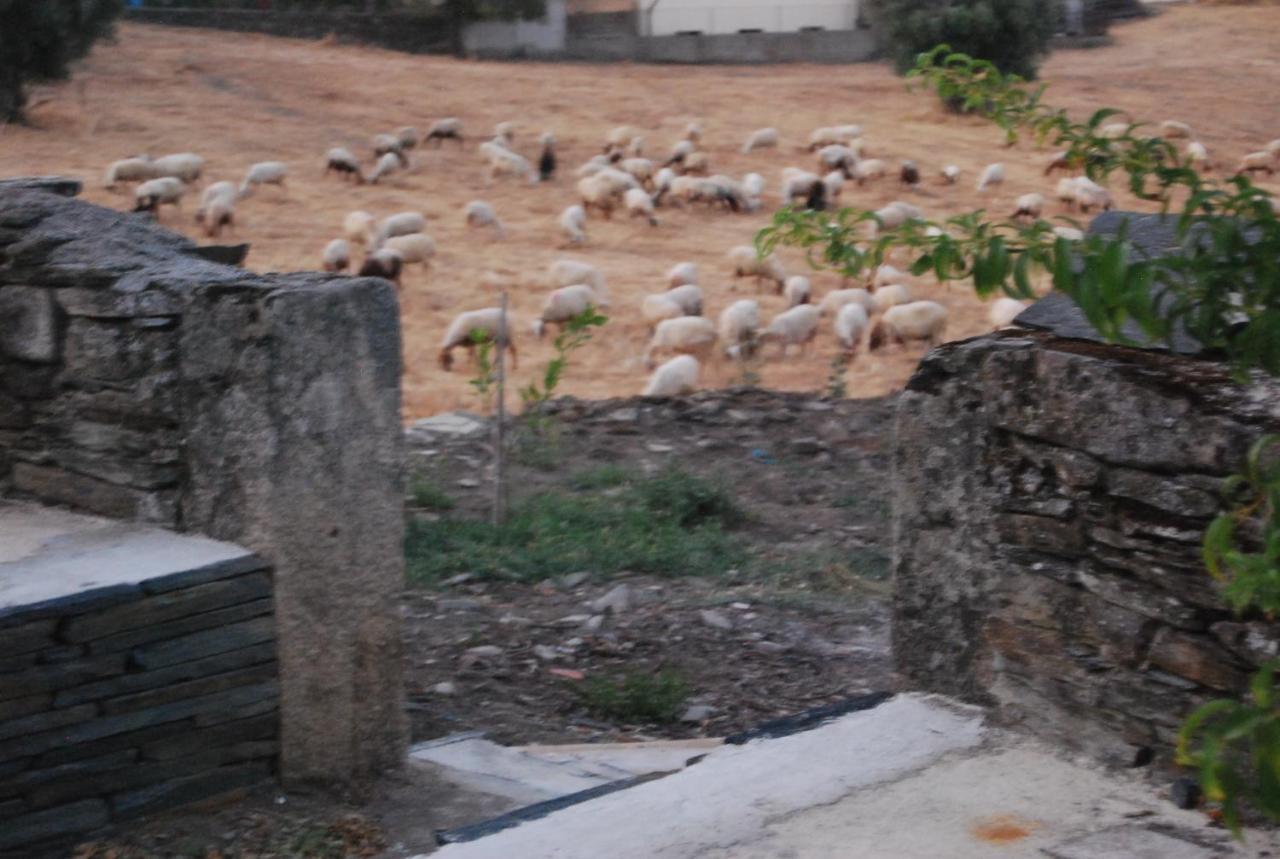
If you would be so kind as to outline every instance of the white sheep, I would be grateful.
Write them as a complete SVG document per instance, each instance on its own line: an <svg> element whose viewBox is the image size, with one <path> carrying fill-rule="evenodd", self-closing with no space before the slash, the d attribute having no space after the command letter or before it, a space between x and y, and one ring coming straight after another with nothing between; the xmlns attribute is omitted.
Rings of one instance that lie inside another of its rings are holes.
<svg viewBox="0 0 1280 859"><path fill-rule="evenodd" d="M870 275L869 282L872 292L881 287L889 285L907 282L909 275L889 264L885 263L878 266Z"/></svg>
<svg viewBox="0 0 1280 859"><path fill-rule="evenodd" d="M1196 169L1207 172L1213 170L1214 166L1211 160L1206 146L1201 142L1193 140L1187 143L1185 148L1185 152L1189 165Z"/></svg>
<svg viewBox="0 0 1280 859"><path fill-rule="evenodd" d="M238 190L234 183L227 181L221 181L208 185L201 196L200 204L195 213L195 219L198 224L204 224L209 210L212 205L220 201L234 203L238 196Z"/></svg>
<svg viewBox="0 0 1280 859"><path fill-rule="evenodd" d="M698 360L691 355L679 355L665 362L654 371L642 395L646 397L674 397L692 392L697 385L700 368Z"/></svg>
<svg viewBox="0 0 1280 859"><path fill-rule="evenodd" d="M1066 150L1062 150L1057 152L1049 159L1043 172L1044 176L1051 176L1054 172L1059 170L1070 171L1073 166L1073 160L1070 151Z"/></svg>
<svg viewBox="0 0 1280 859"><path fill-rule="evenodd" d="M552 288L581 284L590 285L602 297L605 293L605 279L601 272L594 266L588 263L570 259L561 259L551 263L548 268L548 280Z"/></svg>
<svg viewBox="0 0 1280 859"><path fill-rule="evenodd" d="M586 242L585 226L587 217L585 206L574 204L563 210L558 220L559 225L568 243L572 245L578 245Z"/></svg>
<svg viewBox="0 0 1280 859"><path fill-rule="evenodd" d="M832 144L824 147L818 151L817 156L820 169L826 170L839 169L849 178L853 178L855 169L859 159L855 152L850 147L839 144Z"/></svg>
<svg viewBox="0 0 1280 859"><path fill-rule="evenodd" d="M477 341L496 343L510 353L513 369L518 369L517 350L508 325L504 327L502 308L492 307L459 313L448 328L442 342L438 358L441 368L447 372L451 370L454 362L452 351L459 347L466 348L473 360Z"/></svg>
<svg viewBox="0 0 1280 859"><path fill-rule="evenodd" d="M117 184L128 182L141 182L157 177L155 165L149 158L141 157L133 157L119 160L110 165L104 176L104 187L114 189Z"/></svg>
<svg viewBox="0 0 1280 859"><path fill-rule="evenodd" d="M784 285L783 293L789 309L810 302L812 290L811 281L806 277L797 275L787 278Z"/></svg>
<svg viewBox="0 0 1280 859"><path fill-rule="evenodd" d="M683 315L696 316L702 315L704 302L704 295L702 289L694 284L684 284L668 290L663 294L668 300L672 301L680 307Z"/></svg>
<svg viewBox="0 0 1280 859"><path fill-rule="evenodd" d="M845 180L845 176L843 172L839 170L833 170L823 177L822 181L825 191L827 201L834 203L838 202L842 194Z"/></svg>
<svg viewBox="0 0 1280 859"><path fill-rule="evenodd" d="M1073 207L1076 199L1076 191L1078 179L1084 177L1071 177L1060 179L1057 183L1055 191L1055 196L1061 202L1068 204L1068 207Z"/></svg>
<svg viewBox="0 0 1280 859"><path fill-rule="evenodd" d="M856 304L862 307L867 313L871 313L875 305L872 294L865 289L859 288L847 288L833 291L827 294L818 305L820 317L832 313L837 313L842 308L850 304Z"/></svg>
<svg viewBox="0 0 1280 859"><path fill-rule="evenodd" d="M652 368L655 364L655 353L668 352L700 356L704 362L710 358L717 338L716 325L709 320L701 317L684 316L658 322L645 354L646 367Z"/></svg>
<svg viewBox="0 0 1280 859"><path fill-rule="evenodd" d="M655 165L651 160L637 157L624 159L617 164L621 170L631 176L639 183L647 187L652 187L655 170Z"/></svg>
<svg viewBox="0 0 1280 859"><path fill-rule="evenodd" d="M487 178L489 183L498 178L509 176L524 179L531 184L536 184L540 181L538 173L527 159L515 152L503 151L491 155L489 162L489 168Z"/></svg>
<svg viewBox="0 0 1280 859"><path fill-rule="evenodd" d="M1195 136L1191 126L1184 122L1173 120L1166 120L1160 123L1161 134L1165 139L1189 139Z"/></svg>
<svg viewBox="0 0 1280 859"><path fill-rule="evenodd" d="M858 303L848 303L841 307L837 313L834 323L834 332L842 351L847 359L851 359L856 354L864 334L869 326L869 319L866 309Z"/></svg>
<svg viewBox="0 0 1280 859"><path fill-rule="evenodd" d="M853 171L853 177L860 186L868 181L881 178L887 174L888 166L886 162L880 159L865 159L858 162Z"/></svg>
<svg viewBox="0 0 1280 859"><path fill-rule="evenodd" d="M347 149L342 147L335 147L330 149L326 155L326 166L324 171L326 176L331 172L335 172L344 177L352 177L359 185L365 181L357 157Z"/></svg>
<svg viewBox="0 0 1280 859"><path fill-rule="evenodd" d="M692 262L681 262L672 267L667 273L666 278L669 287L673 288L688 284L698 284L698 266Z"/></svg>
<svg viewBox="0 0 1280 859"><path fill-rule="evenodd" d="M976 185L976 189L979 193L984 191L989 187L1003 183L1005 179L1005 168L1003 163L993 163L985 167Z"/></svg>
<svg viewBox="0 0 1280 859"><path fill-rule="evenodd" d="M135 212L149 211L158 216L160 205L169 204L178 207L187 187L184 182L177 178L167 176L149 180L138 185L135 191Z"/></svg>
<svg viewBox="0 0 1280 859"><path fill-rule="evenodd" d="M205 158L193 153L178 153L157 158L152 162L153 174L156 178L168 177L177 178L187 185L197 182L201 177L205 163Z"/></svg>
<svg viewBox="0 0 1280 859"><path fill-rule="evenodd" d="M403 165L401 160L396 153L389 152L381 156L376 163L372 171L367 178L368 183L377 185L379 181L400 171Z"/></svg>
<svg viewBox="0 0 1280 859"><path fill-rule="evenodd" d="M596 209L605 219L611 218L613 210L620 204L624 190L618 188L603 171L580 180L577 185L578 194L582 202L579 207L585 212Z"/></svg>
<svg viewBox="0 0 1280 859"><path fill-rule="evenodd" d="M324 272L338 272L348 270L351 260L351 246L349 242L343 239L335 239L328 243L324 249L322 258Z"/></svg>
<svg viewBox="0 0 1280 859"><path fill-rule="evenodd" d="M404 126L395 130L393 133L403 150L411 150L416 148L420 143L422 138L418 128L411 126Z"/></svg>
<svg viewBox="0 0 1280 859"><path fill-rule="evenodd" d="M1011 326L1015 320L1027 307L1026 303L1006 296L998 298L991 304L988 317L993 328L999 329Z"/></svg>
<svg viewBox="0 0 1280 859"><path fill-rule="evenodd" d="M710 171L710 158L709 154L703 151L695 151L686 156L681 163L682 173L688 175L707 175Z"/></svg>
<svg viewBox="0 0 1280 859"><path fill-rule="evenodd" d="M275 161L271 162L262 162L252 165L248 171L240 187L240 196L246 196L255 188L261 185L271 184L284 189L288 173L288 166L282 162Z"/></svg>
<svg viewBox="0 0 1280 859"><path fill-rule="evenodd" d="M756 344L758 332L761 325L759 303L754 300L745 299L734 302L721 312L718 322L718 333L726 354L735 357L752 350Z"/></svg>
<svg viewBox="0 0 1280 859"><path fill-rule="evenodd" d="M695 152L695 147L692 142L685 140L681 140L674 146L668 159L663 165L670 167L683 164L688 157Z"/></svg>
<svg viewBox="0 0 1280 859"><path fill-rule="evenodd" d="M941 176L945 184L956 184L961 176L962 171L960 167L955 165L945 165L941 171Z"/></svg>
<svg viewBox="0 0 1280 859"><path fill-rule="evenodd" d="M387 248L380 248L369 254L364 260L358 273L358 277L374 277L381 278L391 281L399 288L404 265L404 260L398 251Z"/></svg>
<svg viewBox="0 0 1280 859"><path fill-rule="evenodd" d="M877 289L873 296L874 311L881 314L895 306L911 303L910 289L905 284L888 284Z"/></svg>
<svg viewBox="0 0 1280 859"><path fill-rule="evenodd" d="M606 152L612 149L623 149L634 139L639 135L638 130L630 126L625 125L612 128L606 137L604 149Z"/></svg>
<svg viewBox="0 0 1280 859"><path fill-rule="evenodd" d="M387 154L394 154L403 165L407 166L401 142L395 135L382 133L374 136L372 140L372 146L375 155L380 157Z"/></svg>
<svg viewBox="0 0 1280 859"><path fill-rule="evenodd" d="M1034 220L1040 218L1046 201L1043 195L1038 193L1028 193L1017 198L1013 215L1014 220L1025 218Z"/></svg>
<svg viewBox="0 0 1280 859"><path fill-rule="evenodd" d="M888 308L872 328L869 340L869 351L876 351L893 342L903 346L910 341L925 341L931 346L938 345L944 335L948 318L948 310L938 303L930 301L918 301Z"/></svg>
<svg viewBox="0 0 1280 859"><path fill-rule="evenodd" d="M414 233L386 238L380 248L395 252L399 254L404 264L420 264L425 268L429 267L432 259L437 251L436 243L430 236L420 233Z"/></svg>
<svg viewBox="0 0 1280 859"><path fill-rule="evenodd" d="M514 144L515 135L518 127L516 122L512 121L502 121L494 125L493 135L494 139L502 141L508 146Z"/></svg>
<svg viewBox="0 0 1280 859"><path fill-rule="evenodd" d="M1246 154L1241 160L1236 171L1238 174L1255 173L1263 173L1269 176L1275 173L1275 162L1280 159L1280 151L1262 150Z"/></svg>
<svg viewBox="0 0 1280 859"><path fill-rule="evenodd" d="M776 128L768 127L755 130L749 135L742 148L742 154L748 154L759 149L776 148L779 144L779 134Z"/></svg>
<svg viewBox="0 0 1280 859"><path fill-rule="evenodd" d="M692 121L686 125L684 136L685 139L696 144L701 141L704 131L702 123L697 121Z"/></svg>
<svg viewBox="0 0 1280 859"><path fill-rule="evenodd" d="M664 320L682 317L686 315L678 303L665 294L652 294L645 297L642 302L641 313L643 318L651 330Z"/></svg>
<svg viewBox="0 0 1280 859"><path fill-rule="evenodd" d="M541 314L533 326L534 333L540 338L544 336L547 325L556 325L562 329L571 320L580 315L590 308L603 306L602 301L591 286L584 284L577 284L556 289L548 295Z"/></svg>
<svg viewBox="0 0 1280 859"><path fill-rule="evenodd" d="M782 292L787 276L786 271L778 259L772 254L762 258L758 256L755 247L747 245L733 247L726 255L736 277L756 277L758 287L768 280L774 283L778 292Z"/></svg>
<svg viewBox="0 0 1280 859"><path fill-rule="evenodd" d="M1130 132L1131 124L1124 122L1112 122L1101 126L1098 130L1099 136L1104 139L1118 139L1126 136Z"/></svg>
<svg viewBox="0 0 1280 859"><path fill-rule="evenodd" d="M474 200L467 203L464 209L465 220L468 226L472 228L492 227L497 238L501 240L506 238L507 233L504 224L498 218L492 205L482 200Z"/></svg>
<svg viewBox="0 0 1280 859"><path fill-rule="evenodd" d="M1053 233L1058 237L1070 241L1082 241L1085 237L1084 232L1077 228L1063 225L1053 227Z"/></svg>
<svg viewBox="0 0 1280 859"><path fill-rule="evenodd" d="M371 213L360 210L350 212L343 220L343 234L346 239L354 243L362 244L367 247L373 247L376 243L376 219Z"/></svg>
<svg viewBox="0 0 1280 859"><path fill-rule="evenodd" d="M1265 150L1271 153L1278 158L1280 158L1280 138L1271 141L1266 145Z"/></svg>
<svg viewBox="0 0 1280 859"><path fill-rule="evenodd" d="M382 221L377 230L377 243L380 244L393 237L425 232L427 228L427 219L421 212L411 211L406 211L389 216Z"/></svg>
<svg viewBox="0 0 1280 859"><path fill-rule="evenodd" d="M760 198L763 194L766 188L766 181L761 174L752 172L745 175L742 180L742 188L749 198L756 199Z"/></svg>
<svg viewBox="0 0 1280 859"><path fill-rule="evenodd" d="M632 217L644 217L652 227L657 227L659 222L654 213L653 201L649 194L642 189L634 188L625 192L624 199L624 206Z"/></svg>
<svg viewBox="0 0 1280 859"><path fill-rule="evenodd" d="M878 227L884 229L895 229L900 227L912 220L920 220L923 215L922 211L914 205L901 201L894 201L872 213L878 218Z"/></svg>
<svg viewBox="0 0 1280 859"><path fill-rule="evenodd" d="M840 125L842 126L824 127L816 129L809 135L809 151L815 151L825 146L836 144L848 145L855 139L862 135L862 128L858 125Z"/></svg>
<svg viewBox="0 0 1280 859"><path fill-rule="evenodd" d="M431 125L426 136L427 142L434 142L438 148L443 145L443 141L447 139L455 140L460 146L463 142L463 127L461 121L456 118L450 117L437 120Z"/></svg>
<svg viewBox="0 0 1280 859"><path fill-rule="evenodd" d="M803 304L776 315L760 335L760 343L777 342L780 348L779 355L784 357L789 346L799 345L801 354L806 353L818 330L819 316L818 308L808 304Z"/></svg>
<svg viewBox="0 0 1280 859"><path fill-rule="evenodd" d="M217 197L197 213L197 222L204 225L207 237L219 237L223 228L234 229L235 217L235 202L233 198Z"/></svg>
<svg viewBox="0 0 1280 859"><path fill-rule="evenodd" d="M1097 208L1107 211L1114 207L1114 202L1111 193L1087 177L1082 176L1075 179L1074 198L1074 203L1081 211L1087 213L1093 208Z"/></svg>

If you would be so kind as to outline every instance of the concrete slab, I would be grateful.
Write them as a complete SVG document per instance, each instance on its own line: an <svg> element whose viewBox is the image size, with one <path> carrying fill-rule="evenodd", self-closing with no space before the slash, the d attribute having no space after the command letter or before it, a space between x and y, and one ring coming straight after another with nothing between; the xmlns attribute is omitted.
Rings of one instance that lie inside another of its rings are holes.
<svg viewBox="0 0 1280 859"><path fill-rule="evenodd" d="M1183 837L1167 834L1137 825L1124 825L1096 833L1044 850L1045 854L1053 859L1212 859L1222 854L1216 849L1200 845Z"/></svg>
<svg viewBox="0 0 1280 859"><path fill-rule="evenodd" d="M83 515L37 505L0 501L0 613L19 606L42 603L97 589L127 585L231 561L253 558L252 553L240 546L196 536L180 534L150 526Z"/></svg>

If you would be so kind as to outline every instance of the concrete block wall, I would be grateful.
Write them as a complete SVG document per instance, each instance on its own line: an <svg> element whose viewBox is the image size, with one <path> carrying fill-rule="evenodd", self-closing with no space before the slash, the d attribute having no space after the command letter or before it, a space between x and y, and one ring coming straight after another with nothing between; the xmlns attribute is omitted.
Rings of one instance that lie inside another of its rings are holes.
<svg viewBox="0 0 1280 859"><path fill-rule="evenodd" d="M69 839L111 823L222 794L273 778L279 751L280 698L271 572L262 558L247 556L135 584L99 588L0 611L0 854L23 855L32 844Z"/></svg>
<svg viewBox="0 0 1280 859"><path fill-rule="evenodd" d="M1214 697L1239 694L1254 668L1280 652L1280 624L1232 615L1199 556L1203 531L1219 507L1218 485L1239 466L1252 440L1280 429L1280 384L1236 385L1221 364L1056 337L1046 332L1012 331L937 348L923 361L900 401L896 420L893 635L896 666L909 685L993 706L1003 720L1121 765L1131 763L1144 748L1168 759L1180 723L1193 708Z"/></svg>

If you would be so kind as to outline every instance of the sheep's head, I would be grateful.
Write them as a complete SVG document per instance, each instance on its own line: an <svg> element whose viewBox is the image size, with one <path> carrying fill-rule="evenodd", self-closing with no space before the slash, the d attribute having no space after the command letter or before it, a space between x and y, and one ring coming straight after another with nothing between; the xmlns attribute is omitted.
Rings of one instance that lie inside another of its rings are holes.
<svg viewBox="0 0 1280 859"><path fill-rule="evenodd" d="M869 336L868 347L868 351L873 352L877 351L885 345L888 338L886 329L883 320L879 320L872 328Z"/></svg>

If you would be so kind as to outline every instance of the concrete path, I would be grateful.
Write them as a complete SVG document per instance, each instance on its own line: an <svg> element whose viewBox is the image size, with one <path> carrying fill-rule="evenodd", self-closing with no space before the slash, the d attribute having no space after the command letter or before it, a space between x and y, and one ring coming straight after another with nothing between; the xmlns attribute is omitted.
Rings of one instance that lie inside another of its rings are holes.
<svg viewBox="0 0 1280 859"><path fill-rule="evenodd" d="M1202 859L1267 855L1279 843L1274 836L1252 835L1247 849L1235 846L1222 831L1207 827L1205 815L1177 810L1135 773L1116 774L1066 760L1033 742L985 727L980 711L930 696L902 695L873 710L848 715L818 729L788 737L714 749L701 762L672 775L556 812L545 818L468 843L449 846L434 854L443 859L865 859L1022 859L1028 857L1111 859Z"/></svg>

